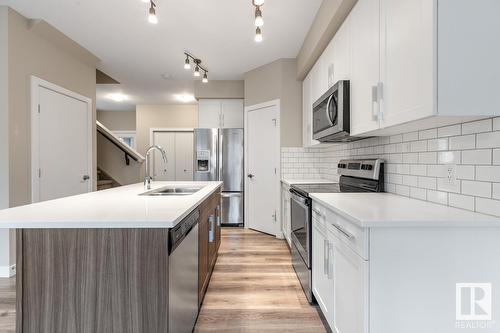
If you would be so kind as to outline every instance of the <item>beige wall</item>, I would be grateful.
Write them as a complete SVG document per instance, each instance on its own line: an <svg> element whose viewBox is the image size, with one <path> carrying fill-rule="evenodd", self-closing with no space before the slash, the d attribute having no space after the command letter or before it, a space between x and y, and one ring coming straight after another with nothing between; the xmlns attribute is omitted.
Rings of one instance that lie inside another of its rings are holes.
<svg viewBox="0 0 500 333"><path fill-rule="evenodd" d="M200 81L195 81L194 91L195 91L195 99L208 98L244 98L244 80L210 80L207 84Z"/></svg>
<svg viewBox="0 0 500 333"><path fill-rule="evenodd" d="M97 120L110 130L115 131L123 130L132 131L136 130L136 111L101 111L97 110Z"/></svg>
<svg viewBox="0 0 500 333"><path fill-rule="evenodd" d="M329 43L347 16L358 0L323 0L320 8L310 28L297 57L297 78L302 81Z"/></svg>
<svg viewBox="0 0 500 333"><path fill-rule="evenodd" d="M249 106L277 99L280 99L281 109L280 108L281 130L281 147L293 147L302 146L302 91L301 82L296 79L296 73L297 65L295 59L280 59L255 69L249 72L245 73L245 105Z"/></svg>
<svg viewBox="0 0 500 333"><path fill-rule="evenodd" d="M2 7L2 23L7 22L7 35L8 75L1 78L7 77L7 87L9 116L8 123L8 136L9 150L8 154L9 172L9 207L31 203L31 166L30 153L31 149L30 140L31 125L30 94L30 77L33 75L90 98L95 102L96 93L95 76L95 64L89 64L89 53L46 23L40 21L32 22L11 9ZM15 245L14 232L10 233L10 261L12 265L15 261ZM94 136L93 140L94 154L94 167L95 163L96 140ZM93 107L93 118L95 124L95 107ZM70 48L74 48L75 52L71 52ZM52 34L55 40L50 40Z"/></svg>
<svg viewBox="0 0 500 333"><path fill-rule="evenodd" d="M150 145L150 128L193 128L197 127L198 119L198 105L139 105L136 107L137 149L139 153L144 154Z"/></svg>

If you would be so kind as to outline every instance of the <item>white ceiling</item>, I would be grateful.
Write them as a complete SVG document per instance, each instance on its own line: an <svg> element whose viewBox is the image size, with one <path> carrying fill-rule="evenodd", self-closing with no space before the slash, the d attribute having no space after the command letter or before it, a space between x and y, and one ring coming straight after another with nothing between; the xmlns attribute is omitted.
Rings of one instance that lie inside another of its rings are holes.
<svg viewBox="0 0 500 333"><path fill-rule="evenodd" d="M166 104L179 103L175 98L176 94L193 93L193 82L192 73L183 69L183 51L187 50L200 58L209 71L209 79L218 80L241 79L245 72L280 58L295 58L322 0L266 0L263 10L265 24L263 28L264 41L260 44L254 43L253 8L250 0L157 0L158 25L153 25L147 22L148 4L138 0L0 0L0 4L8 5L27 17L45 20L103 60L97 67L119 81L120 86L98 85L98 108L113 110L130 109L136 104ZM118 103L106 100L105 95L117 92L121 92L131 96L127 103Z"/></svg>

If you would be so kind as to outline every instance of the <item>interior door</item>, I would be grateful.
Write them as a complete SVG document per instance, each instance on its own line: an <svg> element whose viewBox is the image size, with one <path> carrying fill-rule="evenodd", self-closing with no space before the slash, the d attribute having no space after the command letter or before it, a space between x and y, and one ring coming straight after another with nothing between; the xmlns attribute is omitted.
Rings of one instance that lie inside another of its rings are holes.
<svg viewBox="0 0 500 333"><path fill-rule="evenodd" d="M193 132L176 132L175 137L175 165L176 163L175 171L176 175L175 180L180 181L193 181L193 169L194 161L193 157L194 153Z"/></svg>
<svg viewBox="0 0 500 333"><path fill-rule="evenodd" d="M38 85L39 102L38 127L34 132L38 136L39 168L39 183L38 193L34 193L33 197L34 201L44 201L88 192L92 190L90 167L91 163L90 151L92 142L89 126L91 115L86 102Z"/></svg>
<svg viewBox="0 0 500 333"><path fill-rule="evenodd" d="M276 146L279 133L276 126L277 116L277 106L270 106L254 110L248 112L248 121L246 125L247 137L246 148L247 146L247 177L248 215L248 227L260 231L270 234L275 235L277 231L276 224L276 213L278 205L277 198L277 190L276 171L279 155L274 148Z"/></svg>
<svg viewBox="0 0 500 333"><path fill-rule="evenodd" d="M351 37L350 41L351 45L351 68L350 72L351 116L350 122L351 126L351 134L355 135L374 130L379 128L379 120L376 115L379 107L376 102L377 92L377 86L380 79L380 65L379 61L380 57L379 24L379 0L359 0L351 12L349 20Z"/></svg>
<svg viewBox="0 0 500 333"><path fill-rule="evenodd" d="M167 163L164 162L158 151L154 151L153 154L154 161L153 166L153 171L152 175L155 180L166 181L176 181L176 147L175 140L176 132L164 132L158 131L153 133L153 143L160 146L165 150L167 157Z"/></svg>

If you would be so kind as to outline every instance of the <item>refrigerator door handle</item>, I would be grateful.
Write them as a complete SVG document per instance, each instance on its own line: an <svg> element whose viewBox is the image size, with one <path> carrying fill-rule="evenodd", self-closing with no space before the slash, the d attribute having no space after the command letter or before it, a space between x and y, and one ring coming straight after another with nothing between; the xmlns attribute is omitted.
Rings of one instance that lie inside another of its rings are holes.
<svg viewBox="0 0 500 333"><path fill-rule="evenodd" d="M218 141L218 181L222 181L224 169L223 171L223 145L224 137L222 131L219 130ZM224 191L224 183L222 186L222 191Z"/></svg>

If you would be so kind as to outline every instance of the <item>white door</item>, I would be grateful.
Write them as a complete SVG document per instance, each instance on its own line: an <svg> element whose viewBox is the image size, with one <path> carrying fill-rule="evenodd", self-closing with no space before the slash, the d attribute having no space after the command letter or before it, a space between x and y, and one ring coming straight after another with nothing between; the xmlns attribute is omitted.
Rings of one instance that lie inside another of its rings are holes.
<svg viewBox="0 0 500 333"><path fill-rule="evenodd" d="M33 85L33 94L38 94L39 113L35 114L33 125L33 159L34 169L38 166L38 170L33 170L33 193L32 198L34 202L54 199L88 192L92 190L91 170L92 166L91 106L91 101L78 99L40 85Z"/></svg>
<svg viewBox="0 0 500 333"><path fill-rule="evenodd" d="M221 105L220 100L201 99L198 104L198 128L219 128L221 121Z"/></svg>
<svg viewBox="0 0 500 333"><path fill-rule="evenodd" d="M433 61L435 48L434 41L434 29L435 25L434 0L380 0L381 26L380 44L381 48L381 80L383 84L381 111L383 112L382 127L388 127L433 115L434 69Z"/></svg>
<svg viewBox="0 0 500 333"><path fill-rule="evenodd" d="M359 0L351 12L349 20L350 26L351 64L350 76L351 110L351 134L355 135L374 130L379 129L379 121L376 114L378 111L378 106L376 102L377 92L377 86L380 79L379 74L379 70L380 66L379 61L379 0Z"/></svg>
<svg viewBox="0 0 500 333"><path fill-rule="evenodd" d="M239 99L232 100L223 100L221 103L222 121L221 128L243 128L243 123L244 111L243 100Z"/></svg>
<svg viewBox="0 0 500 333"><path fill-rule="evenodd" d="M153 143L161 147L165 150L167 157L167 163L164 162L158 151L153 151L153 156L154 160L152 173L154 180L169 181L176 181L176 167L175 150L176 146L175 141L175 132L157 132L155 131L153 135Z"/></svg>
<svg viewBox="0 0 500 333"><path fill-rule="evenodd" d="M277 233L276 222L276 213L279 206L277 200L278 194L276 169L279 162L279 153L275 149L278 140L279 132L276 125L277 121L277 106L270 106L254 110L248 112L246 128L247 134L247 154L245 158L247 161L247 187L248 205L247 226L252 229L274 235Z"/></svg>
<svg viewBox="0 0 500 333"><path fill-rule="evenodd" d="M177 132L175 135L175 165L176 163L175 172L177 181L193 181L193 165L194 161L193 157L194 151L193 132Z"/></svg>

